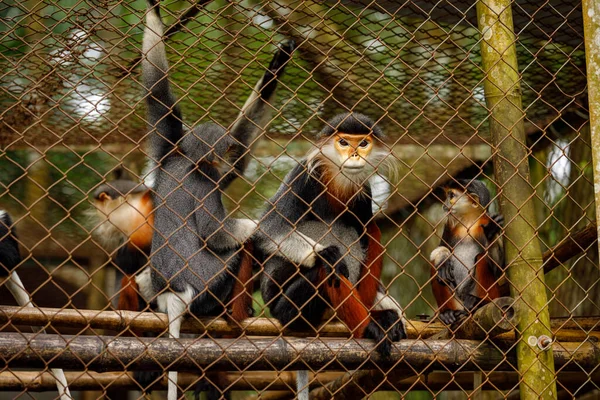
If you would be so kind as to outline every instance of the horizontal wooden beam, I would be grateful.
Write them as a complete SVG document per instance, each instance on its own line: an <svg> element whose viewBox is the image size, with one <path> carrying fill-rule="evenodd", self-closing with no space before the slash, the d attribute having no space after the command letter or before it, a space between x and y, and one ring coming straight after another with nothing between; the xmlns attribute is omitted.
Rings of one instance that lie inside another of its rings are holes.
<svg viewBox="0 0 600 400"><path fill-rule="evenodd" d="M473 372L433 372L417 377L413 377L394 382L385 381L381 390L407 391L424 390L444 391L473 390ZM241 373L237 372L228 372L219 377L220 384L233 390L277 391L282 390L294 390L296 385L295 372L250 371ZM66 375L71 391L109 389L140 390L139 384L135 382L130 372L67 372ZM54 391L56 387L54 377L48 372L11 371L9 372L0 372L0 391L22 391L35 392ZM588 384L600 384L600 372L585 374L573 372L559 372L557 378L560 386L573 392ZM512 390L518 383L518 374L514 372L492 372L484 378L482 390ZM341 372L323 372L317 374L309 373L310 388L320 387L345 374ZM201 376L193 373L179 373L178 382L181 387L192 387ZM167 389L167 380L165 376L153 386L153 390Z"/></svg>
<svg viewBox="0 0 600 400"><path fill-rule="evenodd" d="M74 370L108 371L133 370L163 370L167 368L183 371L196 371L208 368L213 371L226 370L274 370L278 371L309 369L313 371L335 370L409 368L415 371L422 371L438 367L452 370L471 371L478 370L512 371L516 363L513 344L491 343L469 340L403 340L394 344L390 357L384 358L377 353L371 340L328 338L286 338L176 339L125 337L49 335L16 333L3 333L0 337L0 367L19 368L45 368L49 366ZM552 343L556 366L564 371L593 371L600 363L600 353L595 343L591 341L572 343Z"/></svg>

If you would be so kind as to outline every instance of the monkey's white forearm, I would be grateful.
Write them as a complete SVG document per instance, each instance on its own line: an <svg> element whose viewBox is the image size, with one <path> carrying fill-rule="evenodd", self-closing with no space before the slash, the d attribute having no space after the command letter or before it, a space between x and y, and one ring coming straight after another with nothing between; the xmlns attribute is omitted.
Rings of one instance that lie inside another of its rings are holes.
<svg viewBox="0 0 600 400"><path fill-rule="evenodd" d="M208 246L213 249L218 249L222 250L239 248L239 246L244 244L254 233L258 225L256 221L248 219L232 219L234 218L225 220L222 227L210 236L207 240Z"/></svg>
<svg viewBox="0 0 600 400"><path fill-rule="evenodd" d="M317 253L324 249L324 246L317 243L309 237L297 231L293 231L284 236L279 235L271 238L268 234L262 233L260 242L263 251L269 254L276 254L291 261L296 264L309 268L315 266L317 258Z"/></svg>

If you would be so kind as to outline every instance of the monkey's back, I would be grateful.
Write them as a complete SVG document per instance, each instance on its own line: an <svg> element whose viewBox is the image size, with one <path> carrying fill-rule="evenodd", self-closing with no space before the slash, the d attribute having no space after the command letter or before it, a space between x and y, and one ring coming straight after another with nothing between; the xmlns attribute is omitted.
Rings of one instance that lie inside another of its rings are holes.
<svg viewBox="0 0 600 400"><path fill-rule="evenodd" d="M207 228L216 221L221 223L226 216L217 185L201 175L196 166L188 157L176 155L164 161L157 173L154 191L154 203L156 207L154 217L154 230L151 261L153 286L155 291L162 291L168 286L176 292L185 292L190 286L196 296L190 310L199 315L208 315L219 312L232 290L235 276L240 264L239 248L216 251L210 249L205 241L215 232Z"/></svg>

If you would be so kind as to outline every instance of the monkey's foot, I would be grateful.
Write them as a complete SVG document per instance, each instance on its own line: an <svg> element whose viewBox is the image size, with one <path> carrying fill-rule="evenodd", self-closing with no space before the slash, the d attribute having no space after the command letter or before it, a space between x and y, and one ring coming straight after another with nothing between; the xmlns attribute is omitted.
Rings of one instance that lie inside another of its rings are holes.
<svg viewBox="0 0 600 400"><path fill-rule="evenodd" d="M372 312L372 319L366 328L364 336L375 341L376 345L376 349L382 356L387 357L391 352L392 342L395 342L407 337L405 327L401 317L396 310L383 310L381 311Z"/></svg>
<svg viewBox="0 0 600 400"><path fill-rule="evenodd" d="M444 324L449 326L454 324L459 321L463 318L467 316L468 314L466 311L462 310L445 310L440 313L439 314L439 318Z"/></svg>

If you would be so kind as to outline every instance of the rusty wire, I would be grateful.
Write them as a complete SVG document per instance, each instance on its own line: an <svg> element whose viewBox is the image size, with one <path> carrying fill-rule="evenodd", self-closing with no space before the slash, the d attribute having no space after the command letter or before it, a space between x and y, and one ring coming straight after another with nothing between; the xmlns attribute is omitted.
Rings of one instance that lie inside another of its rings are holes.
<svg viewBox="0 0 600 400"><path fill-rule="evenodd" d="M385 255L382 283L406 312L408 340L401 341L390 359L379 358L368 341L356 341L346 327L333 317L310 331L296 331L272 318L258 288L263 267L254 265L253 318L233 324L224 312L219 316L185 318L182 340L167 340L167 317L148 308L142 314L117 310L123 273L113 262L118 245L104 242L92 194L122 169L131 181L151 183L148 145L140 57L145 10L144 1L8 1L0 3L0 69L0 207L13 215L23 260L17 270L38 309L16 307L5 286L0 284L0 399L56 390L49 366L70 367L66 379L80 398L135 396L152 389L165 390L168 367L181 365L180 390L193 391L199 381L211 381L220 392L246 391L245 398L293 398L296 392L295 371L308 368L313 398L363 398L380 391L399 397L422 391L430 396L516 398L522 381L515 352L517 319L506 318L492 327L475 318L448 329L437 320L438 306L431 292L430 253L439 244L444 222L442 185L459 178L480 179L492 190L493 210L498 213L501 188L494 173L493 158L502 157L489 134L492 115L486 103L477 14L472 2L379 1L168 1L163 4L171 82L188 126L209 120L228 128L264 70L278 43L293 38L299 46L277 90L274 118L252 148L250 167L222 196L228 212L237 217L258 219L287 172L316 144L315 136L329 118L342 111L361 112L380 122L399 170L389 180L374 175L377 223L383 232ZM581 3L569 0L512 2L526 143L533 202L535 206L535 242L544 253L544 269L553 338L540 338L539 346L554 349L557 387L560 397L596 396L600 388L596 343L600 337L600 278L598 260ZM160 369L155 385L143 388L133 378L133 370ZM45 326L47 334L31 333L30 326ZM513 294L515 309L523 306L520 293ZM500 279L507 288L515 284L505 274Z"/></svg>

